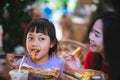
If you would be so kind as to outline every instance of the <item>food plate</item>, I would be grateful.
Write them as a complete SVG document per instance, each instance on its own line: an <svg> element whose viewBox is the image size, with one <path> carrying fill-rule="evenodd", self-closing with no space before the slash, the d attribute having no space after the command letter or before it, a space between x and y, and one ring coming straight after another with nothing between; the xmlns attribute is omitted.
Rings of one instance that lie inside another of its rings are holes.
<svg viewBox="0 0 120 80"><path fill-rule="evenodd" d="M105 73L101 71L89 69L83 69L79 70L68 70L67 72L76 76L80 78L82 78L82 80L108 80L108 75ZM71 76L66 74L65 76L66 80L79 80Z"/></svg>

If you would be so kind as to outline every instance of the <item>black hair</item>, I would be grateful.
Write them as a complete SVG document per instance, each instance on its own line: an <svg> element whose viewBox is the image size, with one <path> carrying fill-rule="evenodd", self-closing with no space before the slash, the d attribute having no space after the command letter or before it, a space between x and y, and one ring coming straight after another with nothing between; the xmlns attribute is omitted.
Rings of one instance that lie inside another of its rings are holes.
<svg viewBox="0 0 120 80"><path fill-rule="evenodd" d="M25 31L24 36L24 45L26 48L26 43L25 45L26 41L26 37L28 32L34 32L34 31L36 27L36 32L38 33L42 33L49 36L50 37L50 41L56 44L50 49L49 54L50 55L54 52L58 51L57 50L57 47L58 41L56 37L56 33L55 29L54 24L47 19L43 18L38 18L40 19L36 19L32 21L28 24L28 26Z"/></svg>
<svg viewBox="0 0 120 80"><path fill-rule="evenodd" d="M119 17L116 13L107 11L108 12L104 12L102 13L94 19L89 28L88 35L89 37L89 34L93 26L96 21L96 20L101 19L103 24L103 39L104 53L105 53L104 55L110 66L110 72L112 73L112 77L114 76L116 76L115 71L119 72L116 70L120 68L117 67L120 67L120 64L117 62L120 61L120 55L119 57L120 53L120 50L119 52L120 48L119 46L120 44L120 39L118 35L120 34L120 15ZM103 60L101 55L99 54L95 54L94 57L92 64L92 69L99 70L102 63L102 59ZM115 77L114 78L114 80L116 80ZM120 78L120 75L119 76Z"/></svg>
<svg viewBox="0 0 120 80"><path fill-rule="evenodd" d="M108 22L107 21L104 21L104 19L107 19L107 17L109 17L113 15L113 12L104 12L96 16L91 23L88 30L88 37L91 30L91 31L95 22L97 21L98 19L101 19L103 24L103 28L105 28L107 25L106 24L108 24ZM98 53L97 54L94 54L93 62L92 62L92 66L91 67L92 69L99 70L101 66L102 63L102 56ZM103 38L104 38L104 33L105 33L104 31L106 31L103 29L104 30L103 32ZM103 42L103 46L106 46L104 45L105 41ZM110 21L108 20L108 21ZM103 39L104 40L104 39ZM104 54L105 55L105 54Z"/></svg>
<svg viewBox="0 0 120 80"><path fill-rule="evenodd" d="M104 46L106 58L108 61L110 66L110 70L112 77L111 75L111 80L120 80L120 73L119 75L120 69L119 70L120 66L120 63L117 61L120 61L120 46L119 48L120 44L120 35L119 37L120 31L120 16L113 14L109 15L111 16L105 16L107 17L103 18L104 29L103 30L104 37L103 41L104 39L103 43L104 41Z"/></svg>

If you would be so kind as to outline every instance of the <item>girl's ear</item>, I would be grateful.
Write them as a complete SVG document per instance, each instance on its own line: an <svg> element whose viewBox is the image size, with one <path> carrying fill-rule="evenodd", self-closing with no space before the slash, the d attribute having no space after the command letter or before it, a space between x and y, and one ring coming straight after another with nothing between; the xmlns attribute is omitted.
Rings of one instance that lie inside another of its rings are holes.
<svg viewBox="0 0 120 80"><path fill-rule="evenodd" d="M50 43L50 48L52 48L54 46L56 42L54 41Z"/></svg>

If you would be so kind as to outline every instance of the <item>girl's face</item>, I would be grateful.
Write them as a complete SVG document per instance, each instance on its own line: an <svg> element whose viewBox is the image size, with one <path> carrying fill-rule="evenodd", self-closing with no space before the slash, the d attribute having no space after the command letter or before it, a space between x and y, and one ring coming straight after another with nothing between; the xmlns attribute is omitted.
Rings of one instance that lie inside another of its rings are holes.
<svg viewBox="0 0 120 80"><path fill-rule="evenodd" d="M48 60L49 56L49 49L53 47L55 45L51 43L50 40L49 36L46 35L42 33L36 33L36 31L33 32L28 32L27 34L26 43L26 47L29 55L31 56L31 52L34 50L37 50L37 53L34 60L33 61L37 63L41 63L41 61L44 62L47 60Z"/></svg>
<svg viewBox="0 0 120 80"><path fill-rule="evenodd" d="M92 52L102 53L103 51L103 47L104 49L103 44L103 31L102 27L103 29L103 24L101 19L100 19L96 20L96 21L93 26L89 34L90 46L89 47Z"/></svg>

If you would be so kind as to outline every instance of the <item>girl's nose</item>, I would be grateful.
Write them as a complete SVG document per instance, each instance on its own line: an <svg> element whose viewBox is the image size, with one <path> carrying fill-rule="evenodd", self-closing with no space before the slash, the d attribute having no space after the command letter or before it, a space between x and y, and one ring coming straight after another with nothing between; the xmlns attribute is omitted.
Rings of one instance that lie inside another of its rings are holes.
<svg viewBox="0 0 120 80"><path fill-rule="evenodd" d="M33 47L37 47L38 45L38 41L36 40L34 40L32 45Z"/></svg>

